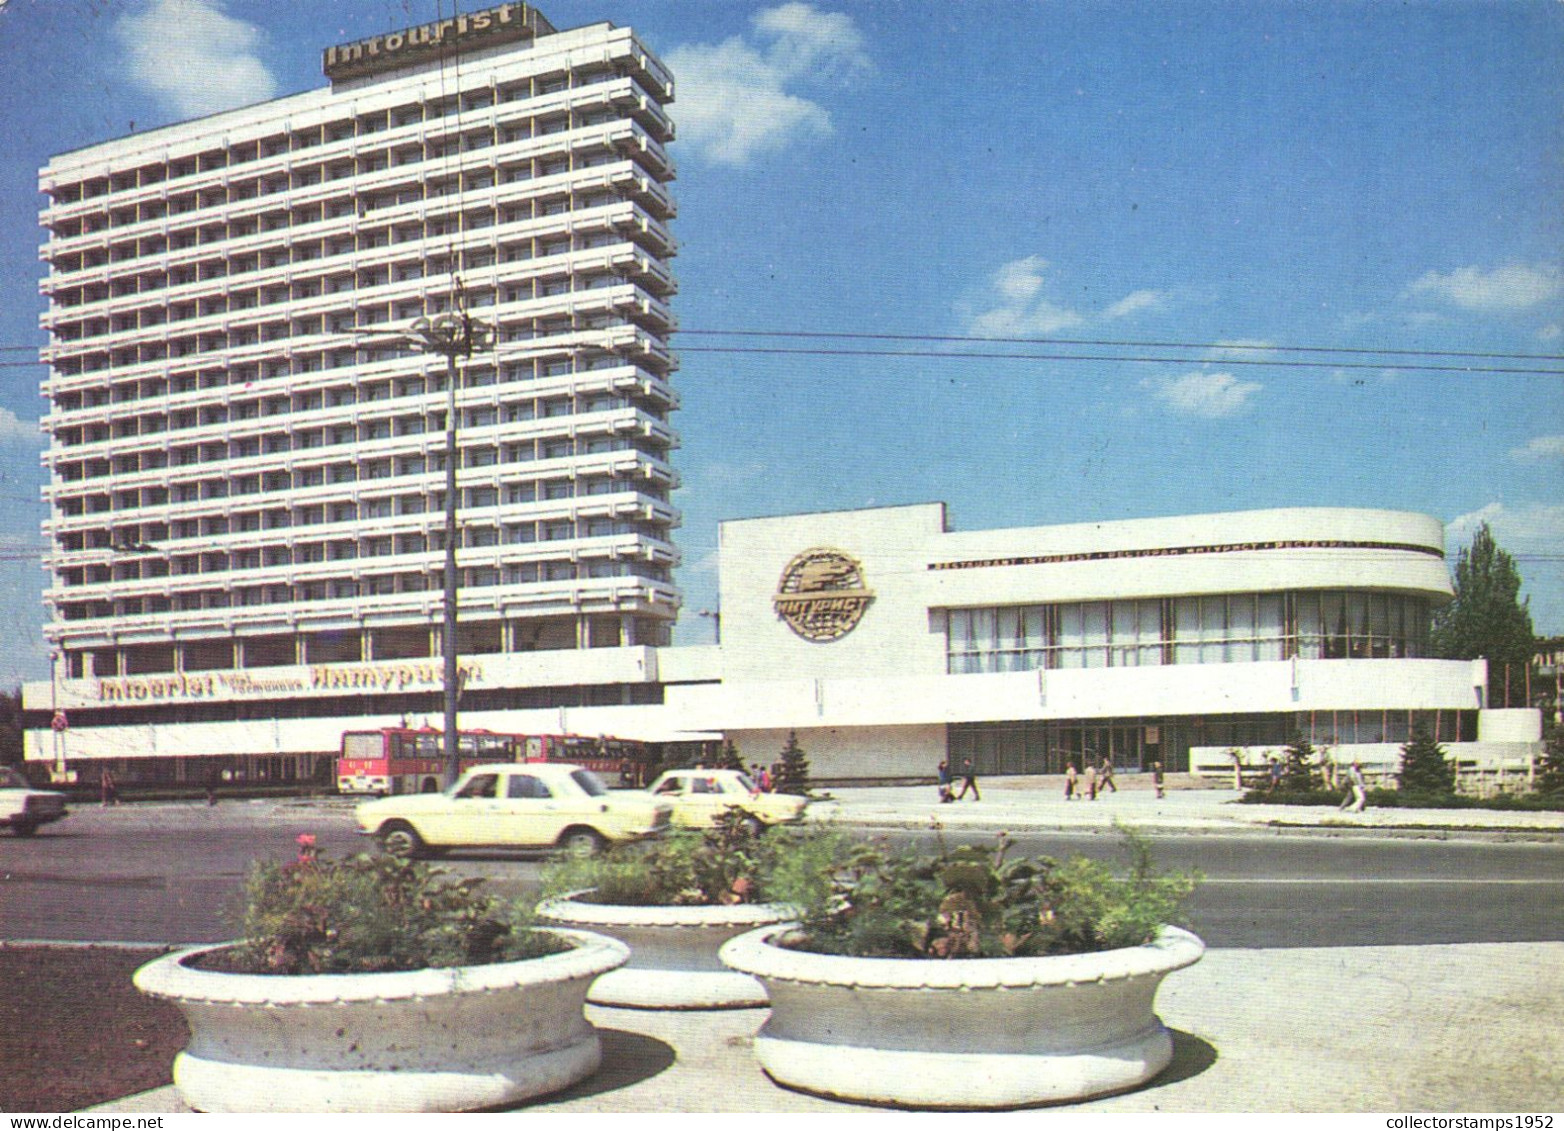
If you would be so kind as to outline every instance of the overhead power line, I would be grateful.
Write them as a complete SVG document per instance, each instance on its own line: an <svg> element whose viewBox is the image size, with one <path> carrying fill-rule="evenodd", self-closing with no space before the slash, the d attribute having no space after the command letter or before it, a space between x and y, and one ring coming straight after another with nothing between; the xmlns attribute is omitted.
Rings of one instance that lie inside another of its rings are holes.
<svg viewBox="0 0 1564 1131"><path fill-rule="evenodd" d="M1490 374L1564 376L1564 369L1544 369L1482 365L1438 365L1402 362L1374 363L1318 360L1221 358L1217 359L1147 355L1126 355L993 351L854 349L818 347L759 347L681 346L678 352L784 356L874 357L963 360L1017 360L1071 362L1107 362L1129 364L1170 364L1187 365L1207 362L1223 366L1239 366L1408 372L1444 372L1474 375Z"/></svg>
<svg viewBox="0 0 1564 1131"><path fill-rule="evenodd" d="M953 342L1157 349L1166 348L1207 351L1308 353L1380 356L1445 357L1512 360L1564 361L1564 355L1373 348L1302 346L1227 341L1195 343L1170 341L1033 337L1003 337L952 335L922 335L846 332L681 329L675 332L687 336L704 336L896 341Z"/></svg>
<svg viewBox="0 0 1564 1131"><path fill-rule="evenodd" d="M680 352L763 356L872 357L965 361L973 360L1176 365L1202 364L1270 368L1320 369L1344 371L1421 372L1484 375L1564 376L1564 368L1462 363L1459 359L1482 361L1564 362L1564 355L1255 344L1046 338L999 338L947 335L909 335L792 331L711 330L676 330L685 337L768 339L799 341L913 342L1076 347L1116 351L1156 349L1185 351L1192 356L1121 352L1080 353L1054 350L1023 351L984 349L883 349L801 345L679 345ZM1289 357L1239 357L1234 354L1329 354L1325 359ZM42 361L0 361L0 369L42 367ZM321 335L323 347L334 341L354 341L357 332ZM1454 364L1399 360L1404 359L1451 359ZM1386 358L1382 361L1350 360L1346 358ZM4 349L30 349L34 347L0 347ZM502 348L496 352L503 357L509 350Z"/></svg>

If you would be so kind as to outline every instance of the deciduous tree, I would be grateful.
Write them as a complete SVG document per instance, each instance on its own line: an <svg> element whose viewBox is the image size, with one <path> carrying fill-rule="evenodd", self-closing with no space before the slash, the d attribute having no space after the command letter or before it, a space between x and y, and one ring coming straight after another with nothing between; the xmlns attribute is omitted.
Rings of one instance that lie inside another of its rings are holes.
<svg viewBox="0 0 1564 1131"><path fill-rule="evenodd" d="M1454 572L1454 600L1435 613L1431 638L1433 653L1440 658L1461 659L1486 658L1490 663L1491 702L1497 703L1504 690L1499 665L1510 665L1512 673L1525 670L1534 657L1535 640L1527 599L1520 597L1521 579L1512 556L1497 545L1486 522L1474 532L1470 546L1460 550Z"/></svg>

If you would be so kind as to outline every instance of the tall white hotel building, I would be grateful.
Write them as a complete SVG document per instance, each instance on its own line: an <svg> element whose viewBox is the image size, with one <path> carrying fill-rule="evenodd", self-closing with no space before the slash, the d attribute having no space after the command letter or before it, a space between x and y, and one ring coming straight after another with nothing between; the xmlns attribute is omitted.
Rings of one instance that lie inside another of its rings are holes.
<svg viewBox="0 0 1564 1131"><path fill-rule="evenodd" d="M1429 614L1452 596L1439 520L1395 511L1311 508L956 533L940 503L731 521L721 527L720 644L668 647L681 596L669 573L676 566L670 332L672 78L630 31L603 24L557 32L530 6L514 3L325 51L329 87L63 154L42 170L48 380L48 640L57 657L52 680L25 686L27 758L90 779L102 762L131 779L207 775L215 764L246 778L329 777L344 731L440 720L446 361L387 334L462 304L497 340L461 363L459 437L461 727L508 733L614 735L656 742L732 737L748 761L769 761L795 731L819 779L927 778L941 759L971 759L981 773L1040 773L1110 757L1120 768L1228 773L1230 749L1259 762L1296 734L1383 770L1420 726L1468 762L1525 764L1541 747L1537 710L1493 708L1486 663L1428 656Z"/></svg>
<svg viewBox="0 0 1564 1131"><path fill-rule="evenodd" d="M439 692L438 673L384 664L441 656L446 362L375 333L450 309L459 284L470 314L495 329L494 344L463 361L460 385L461 655L472 657L666 644L677 609L672 409L672 237L671 76L629 30L602 24L558 32L529 4L507 5L325 51L327 87L58 155L42 172L47 348L50 647L58 654L53 696L91 684L100 694L71 697L84 723L96 706L176 705L187 724L244 715L234 704L320 691L322 666L365 665L339 679L360 694L378 677ZM629 701L635 693L608 669L601 684L536 702Z"/></svg>

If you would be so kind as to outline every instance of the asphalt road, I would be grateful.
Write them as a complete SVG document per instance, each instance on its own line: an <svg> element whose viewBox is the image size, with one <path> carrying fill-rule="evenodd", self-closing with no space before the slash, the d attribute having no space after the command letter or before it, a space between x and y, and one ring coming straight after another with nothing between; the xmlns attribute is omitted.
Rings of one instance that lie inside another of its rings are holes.
<svg viewBox="0 0 1564 1131"><path fill-rule="evenodd" d="M1253 948L1564 940L1564 845L1354 837L1193 835L1154 837L1156 860L1165 868L1199 868L1205 877L1191 904L1192 927L1213 947ZM323 851L342 855L371 847L355 830L347 807L288 808L227 802L219 807L124 806L116 809L78 808L70 818L29 840L0 835L0 939L154 942L212 942L234 936L232 909L252 858L292 859L297 834L310 831ZM544 858L537 855L457 852L442 862L461 874L485 877L500 894L525 898L535 892ZM1024 834L1017 837L1017 852L1122 857L1122 848L1110 835ZM884 833L900 845L928 840L928 832Z"/></svg>

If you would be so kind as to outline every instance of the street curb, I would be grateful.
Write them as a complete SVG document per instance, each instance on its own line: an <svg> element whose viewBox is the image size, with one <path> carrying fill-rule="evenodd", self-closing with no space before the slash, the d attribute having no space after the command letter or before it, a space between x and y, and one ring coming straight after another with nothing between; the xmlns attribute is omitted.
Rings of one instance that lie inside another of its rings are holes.
<svg viewBox="0 0 1564 1131"><path fill-rule="evenodd" d="M1150 836L1199 836L1231 838L1264 836L1333 837L1352 839L1392 839L1556 844L1564 841L1564 831L1541 829L1493 829L1432 826L1392 827L1344 827L1271 823L1209 827L1186 824L1150 824L1125 821L1126 828ZM974 831L1114 836L1117 831L1113 826L1057 824L1042 822L986 821L938 822L942 832ZM817 823L830 826L907 831L931 831L937 820L892 817L826 818Z"/></svg>

